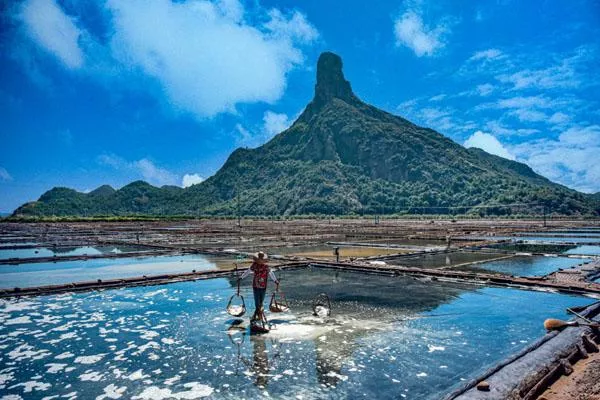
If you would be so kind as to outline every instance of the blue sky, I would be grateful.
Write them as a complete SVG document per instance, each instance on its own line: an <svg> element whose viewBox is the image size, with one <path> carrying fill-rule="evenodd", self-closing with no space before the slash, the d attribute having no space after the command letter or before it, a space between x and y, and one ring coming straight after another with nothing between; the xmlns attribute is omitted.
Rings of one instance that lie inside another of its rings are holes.
<svg viewBox="0 0 600 400"><path fill-rule="evenodd" d="M117 188L140 178L156 185L191 185L215 173L236 147L257 147L288 126L313 96L316 60L322 51L331 50L343 56L345 74L359 97L376 106L436 130L458 142L526 163L552 180L585 192L600 192L600 62L600 1L532 1L359 1L306 0L299 2L256 1L84 0L31 0L2 2L0 70L0 211L10 211L57 185L88 191L106 182Z"/></svg>

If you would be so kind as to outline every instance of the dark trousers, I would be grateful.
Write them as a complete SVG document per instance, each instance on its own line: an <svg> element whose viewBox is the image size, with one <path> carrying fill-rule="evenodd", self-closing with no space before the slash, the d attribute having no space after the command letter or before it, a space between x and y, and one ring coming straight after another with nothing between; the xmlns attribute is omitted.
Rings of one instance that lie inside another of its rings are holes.
<svg viewBox="0 0 600 400"><path fill-rule="evenodd" d="M255 310L257 311L261 308L262 308L266 293L266 288L255 288L254 286L253 290L255 306Z"/></svg>

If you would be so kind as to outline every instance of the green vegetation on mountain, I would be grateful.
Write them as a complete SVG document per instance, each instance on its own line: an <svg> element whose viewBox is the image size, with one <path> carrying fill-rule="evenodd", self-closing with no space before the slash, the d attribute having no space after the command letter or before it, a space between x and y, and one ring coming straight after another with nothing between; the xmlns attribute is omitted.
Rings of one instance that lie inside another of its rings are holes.
<svg viewBox="0 0 600 400"><path fill-rule="evenodd" d="M475 148L467 149L431 129L419 127L408 121L364 103L355 96L348 81L343 76L341 59L333 53L323 53L318 61L315 97L291 127L257 149L236 149L215 175L203 182L185 189L171 186L158 188L141 181L134 182L116 191L107 184L87 194L64 188L55 188L42 195L38 201L26 204L15 211L14 216L173 215L242 215L371 214L411 213L416 214L481 213L504 215L514 213L528 214L553 213L567 215L600 215L600 205L598 199L552 182L536 173L527 165L492 155Z"/></svg>

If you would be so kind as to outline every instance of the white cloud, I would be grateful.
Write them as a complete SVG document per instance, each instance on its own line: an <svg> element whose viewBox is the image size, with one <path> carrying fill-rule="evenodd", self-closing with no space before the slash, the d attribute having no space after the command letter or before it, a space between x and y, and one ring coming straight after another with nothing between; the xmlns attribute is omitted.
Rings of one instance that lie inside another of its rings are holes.
<svg viewBox="0 0 600 400"><path fill-rule="evenodd" d="M12 181L13 179L12 177L6 169L2 167L0 167L0 181Z"/></svg>
<svg viewBox="0 0 600 400"><path fill-rule="evenodd" d="M251 146L257 144L253 143L254 136L251 132L242 125L239 123L235 124L235 129L237 133L237 137L236 144L239 146L253 147Z"/></svg>
<svg viewBox="0 0 600 400"><path fill-rule="evenodd" d="M490 131L494 134L498 136L527 136L536 133L541 132L537 129L529 128L517 128L507 127L495 120L487 121L485 125L486 129Z"/></svg>
<svg viewBox="0 0 600 400"><path fill-rule="evenodd" d="M290 121L287 115L282 113L281 114L270 111L265 111L263 118L264 125L263 129L266 136L270 138L283 131L290 127L292 121Z"/></svg>
<svg viewBox="0 0 600 400"><path fill-rule="evenodd" d="M194 174L185 174L182 179L182 187L186 188L193 185L198 184L204 181L205 179L195 172Z"/></svg>
<svg viewBox="0 0 600 400"><path fill-rule="evenodd" d="M546 114L542 112L534 110L526 109L516 109L509 114L516 116L520 121L525 122L538 122L546 120L548 118Z"/></svg>
<svg viewBox="0 0 600 400"><path fill-rule="evenodd" d="M160 186L167 185L176 185L179 180L176 174L169 171L154 164L151 160L144 158L134 161L129 161L115 155L105 154L98 157L98 161L100 164L109 166L127 175L129 179L142 179L154 185Z"/></svg>
<svg viewBox="0 0 600 400"><path fill-rule="evenodd" d="M558 124L556 125L562 124L566 122L570 119L568 115L564 113L560 112L556 112L549 118L549 122L553 124Z"/></svg>
<svg viewBox="0 0 600 400"><path fill-rule="evenodd" d="M518 96L513 98L500 99L497 103L497 108L512 109L525 109L538 108L543 109L552 108L553 106L552 102L548 98L541 96Z"/></svg>
<svg viewBox="0 0 600 400"><path fill-rule="evenodd" d="M443 40L444 35L448 32L448 28L445 24L441 24L436 27L425 26L421 15L418 10L408 10L394 21L394 32L396 40L396 46L405 46L413 50L418 57L425 56L431 56L446 45Z"/></svg>
<svg viewBox="0 0 600 400"><path fill-rule="evenodd" d="M575 88L579 86L581 82L577 76L573 65L565 60L561 64L541 69L526 69L512 73L500 75L496 77L500 82L512 84L514 90L518 90L530 88L543 89L556 89Z"/></svg>
<svg viewBox="0 0 600 400"><path fill-rule="evenodd" d="M434 102L441 101L447 97L447 95L445 94L440 94L435 96L434 96L429 99L429 100Z"/></svg>
<svg viewBox="0 0 600 400"><path fill-rule="evenodd" d="M105 20L98 22L106 26L106 34L101 37L94 37L95 30L87 27L86 20L67 15L56 0L26 0L11 17L23 36L14 47L11 55L22 63L32 79L42 81L35 50L31 43L55 56L68 69L76 69L99 82L118 85L128 81L138 89L141 79L144 88L176 110L189 113L200 118L209 118L221 113L235 113L238 103L273 103L281 98L286 87L288 73L304 62L303 49L318 39L319 33L302 12L254 7L248 14L241 0L193 0L181 2L168 0L105 0L96 5L99 15L105 16Z"/></svg>
<svg viewBox="0 0 600 400"><path fill-rule="evenodd" d="M317 30L308 22L303 14L297 11L293 12L290 18L286 18L284 14L279 9L274 9L269 12L270 21L265 24L265 28L274 33L274 34L283 38L289 38L296 39L303 43L310 43L318 38L319 35Z"/></svg>
<svg viewBox="0 0 600 400"><path fill-rule="evenodd" d="M496 49L488 49L486 50L485 50L474 53L474 55L469 58L470 61L485 60L490 60L497 59L503 57L503 54L500 50Z"/></svg>
<svg viewBox="0 0 600 400"><path fill-rule="evenodd" d="M277 10L271 10L264 25L252 26L245 21L243 5L235 0L217 3L205 0L181 3L164 0L149 2L141 0L109 0L107 4L112 13L114 29L111 46L115 58L128 68L140 70L156 79L174 107L202 117L210 117L223 112L234 112L237 103L274 102L282 96L286 85L286 75L295 66L303 63L303 55L297 45L309 43L317 37L317 32L300 12L294 12L289 17Z"/></svg>
<svg viewBox="0 0 600 400"><path fill-rule="evenodd" d="M165 169L158 167L151 161L147 159L141 159L133 163L135 168L139 170L144 179L150 182L153 182L160 186L165 185L173 185L177 180L176 176L172 173Z"/></svg>
<svg viewBox="0 0 600 400"><path fill-rule="evenodd" d="M543 139L522 143L511 147L511 151L516 154L518 159L522 160L532 167L535 171L554 181L584 192L600 192L600 163L597 158L600 153L600 125L573 127L565 131L556 139Z"/></svg>
<svg viewBox="0 0 600 400"><path fill-rule="evenodd" d="M78 42L82 34L81 30L77 27L73 19L66 15L54 0L29 0L23 3L18 17L22 22L27 33L36 44L54 56L64 64L67 68L74 69L80 68L84 63L84 54Z"/></svg>
<svg viewBox="0 0 600 400"><path fill-rule="evenodd" d="M477 93L481 96L486 97L484 96L488 96L494 91L495 87L491 84L481 84L476 87Z"/></svg>
<svg viewBox="0 0 600 400"><path fill-rule="evenodd" d="M502 144L496 137L490 134L481 131L477 131L472 135L464 142L464 146L468 148L474 147L482 149L488 153L496 155L510 160L514 160L515 158Z"/></svg>

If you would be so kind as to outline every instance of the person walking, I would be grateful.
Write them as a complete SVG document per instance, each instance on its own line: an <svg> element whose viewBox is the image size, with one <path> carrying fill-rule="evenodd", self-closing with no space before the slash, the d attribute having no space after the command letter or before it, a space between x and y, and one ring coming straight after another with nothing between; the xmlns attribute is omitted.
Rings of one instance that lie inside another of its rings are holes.
<svg viewBox="0 0 600 400"><path fill-rule="evenodd" d="M253 262L249 268L244 272L240 278L242 280L251 274L254 274L253 281L253 290L255 306L255 311L250 321L261 320L263 315L264 310L263 305L266 293L268 279L271 278L278 288L279 282L267 263L267 257L266 253L260 251L253 255Z"/></svg>

